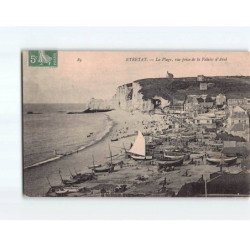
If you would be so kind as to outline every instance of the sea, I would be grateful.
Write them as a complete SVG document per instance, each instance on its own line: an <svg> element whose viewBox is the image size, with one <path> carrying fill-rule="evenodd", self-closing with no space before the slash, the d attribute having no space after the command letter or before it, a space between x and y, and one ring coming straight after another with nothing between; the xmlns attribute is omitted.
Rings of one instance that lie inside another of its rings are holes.
<svg viewBox="0 0 250 250"><path fill-rule="evenodd" d="M23 162L24 168L29 168L47 163L69 154L71 154L85 149L101 140L108 134L112 127L113 123L106 114L102 113L70 114L66 114L69 112L77 112L85 110L86 106L85 104L23 104Z"/></svg>

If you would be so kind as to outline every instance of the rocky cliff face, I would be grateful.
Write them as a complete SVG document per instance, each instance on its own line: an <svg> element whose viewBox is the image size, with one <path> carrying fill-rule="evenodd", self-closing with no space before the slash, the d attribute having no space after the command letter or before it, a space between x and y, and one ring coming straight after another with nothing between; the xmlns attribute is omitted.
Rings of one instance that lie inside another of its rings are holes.
<svg viewBox="0 0 250 250"><path fill-rule="evenodd" d="M112 104L115 109L122 109L128 111L133 111L137 110L145 112L149 111L154 109L154 105L151 100L145 100L144 101L143 96L140 92L141 88L140 84L139 84L135 82L129 84L123 85L118 87L116 93L113 97L112 100Z"/></svg>
<svg viewBox="0 0 250 250"><path fill-rule="evenodd" d="M110 109L112 108L111 105L110 101L99 99L92 98L89 102L88 104L88 108L91 110L101 110Z"/></svg>
<svg viewBox="0 0 250 250"><path fill-rule="evenodd" d="M214 84L213 88L209 88L206 90L200 90L199 83L195 77L173 78L174 77L162 78L150 78L138 80L131 83L125 84L118 87L115 94L111 100L107 101L95 99L92 99L89 104L90 108L95 109L104 109L108 108L121 109L128 111L134 111L138 110L143 112L147 112L158 109L162 109L169 106L171 101L173 104L175 100L184 99L188 95L199 95L204 94L213 96L220 92L228 98L241 98L245 97L250 98L250 77L220 77L210 77L210 82Z"/></svg>
<svg viewBox="0 0 250 250"><path fill-rule="evenodd" d="M171 103L167 100L161 97L157 96L153 96L152 98L146 99L145 100L144 96L141 91L142 87L140 83L136 82L131 82L133 83L126 84L118 87L116 93L112 99L112 106L116 109L122 109L128 111L136 111L136 110L144 112L148 112L153 110L157 108L162 108L167 106Z"/></svg>

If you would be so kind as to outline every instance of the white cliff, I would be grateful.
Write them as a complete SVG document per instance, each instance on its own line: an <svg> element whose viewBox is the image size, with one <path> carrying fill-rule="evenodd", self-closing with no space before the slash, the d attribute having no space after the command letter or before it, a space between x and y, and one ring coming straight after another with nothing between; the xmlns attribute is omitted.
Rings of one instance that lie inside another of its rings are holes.
<svg viewBox="0 0 250 250"><path fill-rule="evenodd" d="M112 101L114 108L118 109L122 109L128 111L135 111L137 110L146 112L154 109L154 105L152 101L150 100L144 100L143 97L142 93L140 93L141 87L139 83L135 82L132 83L124 85L118 87L115 95L113 96Z"/></svg>
<svg viewBox="0 0 250 250"><path fill-rule="evenodd" d="M139 110L137 111L147 112L155 110L157 108L163 108L167 106L169 106L170 102L169 100L165 100L164 98L156 96L152 98L146 100L140 90L141 90L141 86L138 82L135 82L127 84L118 87L115 95L113 96L112 101L112 106L116 109L120 109L128 111L134 111Z"/></svg>
<svg viewBox="0 0 250 250"><path fill-rule="evenodd" d="M88 108L91 110L101 110L110 109L112 108L111 105L110 101L106 100L92 98L89 102L88 104Z"/></svg>

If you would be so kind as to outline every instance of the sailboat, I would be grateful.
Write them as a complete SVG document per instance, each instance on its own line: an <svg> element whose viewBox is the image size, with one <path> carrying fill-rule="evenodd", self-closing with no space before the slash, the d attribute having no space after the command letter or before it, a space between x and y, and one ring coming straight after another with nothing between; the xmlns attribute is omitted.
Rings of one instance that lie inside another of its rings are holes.
<svg viewBox="0 0 250 250"><path fill-rule="evenodd" d="M92 160L93 166L88 167L89 169L93 169L101 167L101 164L95 164L94 156L92 153Z"/></svg>
<svg viewBox="0 0 250 250"><path fill-rule="evenodd" d="M112 162L112 153L110 147L110 145L109 145L110 159L111 162L106 165L108 166L102 166L93 168L93 170L95 173L99 173L108 172L110 173L114 171L114 164Z"/></svg>
<svg viewBox="0 0 250 250"><path fill-rule="evenodd" d="M136 139L133 145L129 151L128 152L132 159L133 158L135 160L151 160L152 158L152 156L146 156L146 144L145 139L141 132L142 131L138 131L138 134Z"/></svg>

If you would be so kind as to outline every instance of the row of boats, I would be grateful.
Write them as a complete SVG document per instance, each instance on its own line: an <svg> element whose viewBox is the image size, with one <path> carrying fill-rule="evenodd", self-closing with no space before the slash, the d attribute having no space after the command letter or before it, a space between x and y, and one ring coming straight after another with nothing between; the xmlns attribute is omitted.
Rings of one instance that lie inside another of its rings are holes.
<svg viewBox="0 0 250 250"><path fill-rule="evenodd" d="M190 159L190 153L181 151L168 150L164 150L163 155L163 157L161 157L160 161L157 161L159 167L176 166L180 166L184 163L183 162ZM138 130L138 134L133 145L129 151L127 153L129 156L135 160L152 160L154 156L150 155L146 155L146 144L145 139L141 132L139 131ZM228 157L224 155L221 154L217 155L219 154L215 155L206 155L205 159L208 163L217 165L222 164L226 164L230 165L235 163L237 161L237 157Z"/></svg>
<svg viewBox="0 0 250 250"><path fill-rule="evenodd" d="M47 195L50 195L50 193L54 193L59 196L62 196L69 193L74 193L79 192L81 188L73 185L78 184L79 184L89 180L92 180L97 178L95 174L93 173L77 173L76 170L74 175L69 169L71 177L69 178L71 179L64 179L62 175L60 168L59 170L59 174L61 181L61 185L57 185L55 186L51 184L48 178L49 177L46 177L49 184L50 188L47 193Z"/></svg>
<svg viewBox="0 0 250 250"><path fill-rule="evenodd" d="M109 154L110 162L103 165L95 163L94 156L92 155L93 164L88 168L92 170L92 173L79 173L75 172L73 175L70 171L71 177L70 179L63 179L60 171L59 170L60 177L62 182L65 187L60 186L60 187L55 189L57 195L60 195L72 192L77 192L79 187L72 187L72 185L81 183L90 180L96 179L96 173L111 173L115 171L115 167L118 166L122 167L124 161L113 162L113 156L109 145ZM190 152L178 150L167 150L169 149L163 151L163 153L160 158L154 157L158 166L158 170L165 170L170 167L171 168L183 165L185 161L190 161L187 163L192 163L194 159L190 159ZM145 160L145 161L153 159L153 155L148 155L146 148L146 142L144 136L139 130L136 138L134 143L128 151L124 148L126 155L131 158L135 160ZM216 156L202 155L202 159L204 156L206 160L209 163L217 165L226 164L230 165L237 161L237 157L229 157L217 154Z"/></svg>

